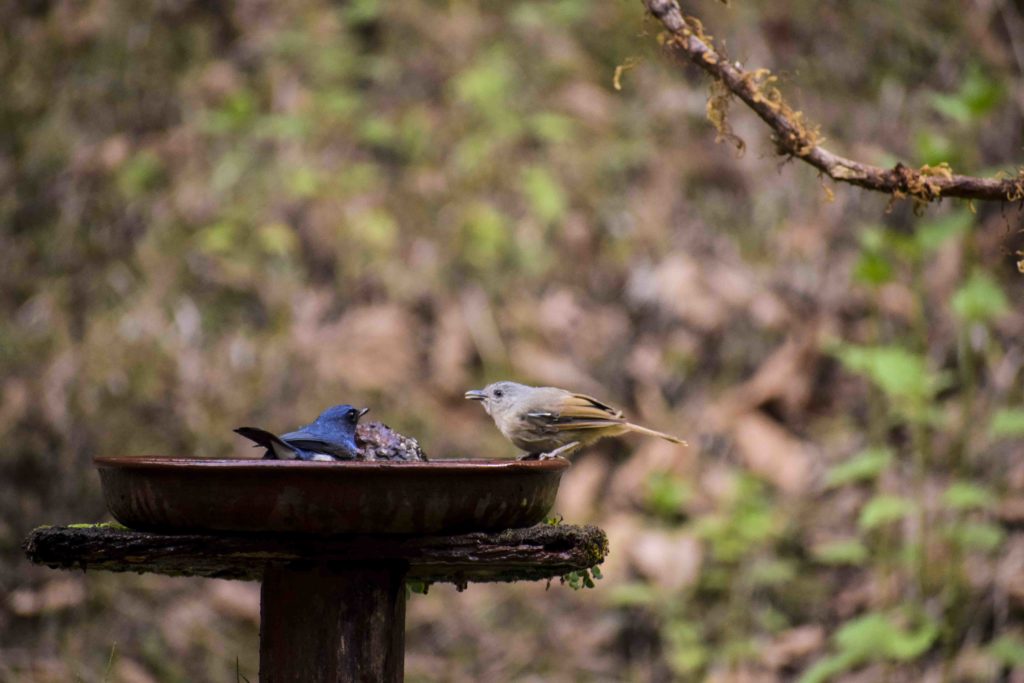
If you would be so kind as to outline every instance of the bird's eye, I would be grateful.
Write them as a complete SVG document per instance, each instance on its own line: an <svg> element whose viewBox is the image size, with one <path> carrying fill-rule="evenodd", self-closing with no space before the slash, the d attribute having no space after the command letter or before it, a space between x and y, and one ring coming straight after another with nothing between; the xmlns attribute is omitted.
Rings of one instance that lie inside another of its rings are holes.
<svg viewBox="0 0 1024 683"><path fill-rule="evenodd" d="M498 389L493 392L495 398L501 398L503 395L503 391L499 389Z"/></svg>
<svg viewBox="0 0 1024 683"><path fill-rule="evenodd" d="M357 416L357 411L354 409L349 409L346 414L346 417L350 420L354 420Z"/></svg>

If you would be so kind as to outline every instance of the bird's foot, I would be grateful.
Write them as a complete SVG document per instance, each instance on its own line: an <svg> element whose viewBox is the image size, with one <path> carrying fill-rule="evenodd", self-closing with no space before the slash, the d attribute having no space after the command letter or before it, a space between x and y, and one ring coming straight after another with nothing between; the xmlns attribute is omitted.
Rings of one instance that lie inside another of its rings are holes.
<svg viewBox="0 0 1024 683"><path fill-rule="evenodd" d="M538 460L546 460L560 457L564 458L574 452L582 446L581 442L574 441L546 453L542 453L538 455Z"/></svg>
<svg viewBox="0 0 1024 683"><path fill-rule="evenodd" d="M539 460L543 454L532 452L528 452L530 453L525 453L517 457L517 461L526 461Z"/></svg>

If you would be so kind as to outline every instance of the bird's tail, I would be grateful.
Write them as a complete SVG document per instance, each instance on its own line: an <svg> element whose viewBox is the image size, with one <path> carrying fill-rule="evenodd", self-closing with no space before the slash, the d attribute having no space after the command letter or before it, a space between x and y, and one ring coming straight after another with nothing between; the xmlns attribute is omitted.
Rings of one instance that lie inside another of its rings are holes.
<svg viewBox="0 0 1024 683"><path fill-rule="evenodd" d="M268 459L276 459L280 458L279 449L283 449L286 453L294 453L294 449L284 442L276 435L263 429L250 427L239 427L233 431L252 441L258 446L266 448L267 452L264 457Z"/></svg>
<svg viewBox="0 0 1024 683"><path fill-rule="evenodd" d="M669 434L657 431L632 423L627 422L622 425L626 427L631 431L647 435L661 438L667 441L683 445L688 447L688 443L684 440Z"/></svg>

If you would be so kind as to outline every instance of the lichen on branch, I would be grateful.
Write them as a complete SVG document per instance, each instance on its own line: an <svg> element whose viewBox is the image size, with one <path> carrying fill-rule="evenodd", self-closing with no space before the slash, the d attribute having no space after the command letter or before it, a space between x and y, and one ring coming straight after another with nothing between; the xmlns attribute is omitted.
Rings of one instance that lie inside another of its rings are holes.
<svg viewBox="0 0 1024 683"><path fill-rule="evenodd" d="M677 0L643 0L645 7L666 29L658 41L669 50L697 65L714 79L707 109L709 120L716 129L717 139L731 142L742 149L742 140L733 134L726 117L730 95L739 98L771 128L773 140L780 154L806 162L834 181L848 183L867 189L887 193L896 199L912 198L918 206L947 197L1008 202L1024 201L1024 167L1011 177L981 178L955 174L947 163L916 168L900 163L889 169L863 163L834 154L821 146L824 140L818 127L807 122L803 114L787 104L780 90L775 86L776 78L766 69L748 71L724 58L697 17L683 15Z"/></svg>

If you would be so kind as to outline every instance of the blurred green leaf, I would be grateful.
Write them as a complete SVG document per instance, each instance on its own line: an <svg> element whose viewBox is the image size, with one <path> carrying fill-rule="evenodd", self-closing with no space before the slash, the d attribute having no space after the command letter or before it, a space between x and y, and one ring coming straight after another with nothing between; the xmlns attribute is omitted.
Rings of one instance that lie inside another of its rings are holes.
<svg viewBox="0 0 1024 683"><path fill-rule="evenodd" d="M854 268L853 275L856 280L864 284L876 286L884 284L891 281L893 277L893 266L887 257L881 253L865 251L861 253Z"/></svg>
<svg viewBox="0 0 1024 683"><path fill-rule="evenodd" d="M672 474L661 472L653 472L648 479L646 500L648 505L654 513L663 518L671 519L681 514L685 505L692 497L692 489L687 481L680 477Z"/></svg>
<svg viewBox="0 0 1024 683"><path fill-rule="evenodd" d="M960 97L955 95L939 94L934 94L931 98L931 104L937 111L961 123L968 123L972 117L972 111L968 103Z"/></svg>
<svg viewBox="0 0 1024 683"><path fill-rule="evenodd" d="M991 552L997 550L1002 544L1006 537L1006 532L998 525L988 522L964 522L954 525L950 530L948 536L963 548L984 552Z"/></svg>
<svg viewBox="0 0 1024 683"><path fill-rule="evenodd" d="M869 531L886 524L900 520L910 513L914 508L913 503L904 498L887 495L880 495L868 501L862 509L858 519L858 525L864 531Z"/></svg>
<svg viewBox="0 0 1024 683"><path fill-rule="evenodd" d="M352 0L346 3L344 13L347 20L355 24L368 23L378 18L381 12L379 0Z"/></svg>
<svg viewBox="0 0 1024 683"><path fill-rule="evenodd" d="M320 178L318 172L314 169L307 166L297 166L285 179L286 186L290 194L297 198L311 198L316 195L320 186Z"/></svg>
<svg viewBox="0 0 1024 683"><path fill-rule="evenodd" d="M265 253L282 256L286 256L293 253L298 245L298 239L292 228L284 223L277 222L262 225L257 230L257 237L259 243Z"/></svg>
<svg viewBox="0 0 1024 683"><path fill-rule="evenodd" d="M851 483L873 480L893 461L892 451L886 448L869 448L858 453L847 460L831 467L826 474L826 485L831 488Z"/></svg>
<svg viewBox="0 0 1024 683"><path fill-rule="evenodd" d="M891 617L878 613L869 613L848 621L840 627L833 637L838 653L819 662L800 678L800 683L822 683L839 674L866 663L887 661L904 662L916 660L927 652L935 642L939 634L939 627L933 621L924 621L915 629L908 629L898 626Z"/></svg>
<svg viewBox="0 0 1024 683"><path fill-rule="evenodd" d="M961 237L968 233L975 220L975 216L966 210L961 210L939 217L924 221L915 229L914 238L920 249L924 252L934 251L950 240Z"/></svg>
<svg viewBox="0 0 1024 683"><path fill-rule="evenodd" d="M757 558L746 567L746 577L751 586L759 587L783 585L795 580L797 573L797 567L790 561L778 558Z"/></svg>
<svg viewBox="0 0 1024 683"><path fill-rule="evenodd" d="M958 160L955 144L949 137L941 133L925 128L921 128L916 132L914 140L916 156L920 159L921 163L934 166L944 162L955 164Z"/></svg>
<svg viewBox="0 0 1024 683"><path fill-rule="evenodd" d="M704 639L700 626L688 621L674 620L667 625L664 631L668 653L667 658L670 666L675 673L680 676L691 676L697 673L705 664L708 658L708 652L704 644Z"/></svg>
<svg viewBox="0 0 1024 683"><path fill-rule="evenodd" d="M257 119L258 105L255 97L250 91L241 89L228 95L223 101L219 108L208 111L205 118L205 127L208 133L221 134L241 132Z"/></svg>
<svg viewBox="0 0 1024 683"><path fill-rule="evenodd" d="M549 223L554 222L562 218L567 209L567 201L563 191L557 179L545 168L541 166L532 166L524 169L521 181L521 186L523 191L530 203L535 214L543 221Z"/></svg>
<svg viewBox="0 0 1024 683"><path fill-rule="evenodd" d="M569 141L574 136L575 124L571 118L563 115L551 112L541 112L530 117L528 126L531 132L544 141L557 144Z"/></svg>
<svg viewBox="0 0 1024 683"><path fill-rule="evenodd" d="M869 556L867 548L857 539L844 539L825 543L812 547L812 553L816 560L823 564L830 565L849 565L858 566L864 564Z"/></svg>
<svg viewBox="0 0 1024 683"><path fill-rule="evenodd" d="M987 488L971 482L955 482L949 486L943 495L943 503L948 507L955 510L962 510L983 509L992 507L997 501L996 495Z"/></svg>
<svg viewBox="0 0 1024 683"><path fill-rule="evenodd" d="M844 344L836 348L835 353L843 365L852 371L866 376L890 397L896 399L913 399L919 404L926 400L930 399L939 386L939 380L927 367L926 361L923 357L896 346L861 346Z"/></svg>
<svg viewBox="0 0 1024 683"><path fill-rule="evenodd" d="M989 644L988 650L989 654L1002 664L1009 667L1024 668L1024 640L1019 633L1007 633L1001 635Z"/></svg>
<svg viewBox="0 0 1024 683"><path fill-rule="evenodd" d="M628 582L612 586L607 593L607 599L610 604L617 607L623 607L644 606L656 604L661 598L657 589L650 584L639 582Z"/></svg>
<svg viewBox="0 0 1024 683"><path fill-rule="evenodd" d="M463 252L468 263L482 271L494 270L499 266L511 244L511 238L503 215L494 207L487 203L480 201L473 203L466 209L463 226Z"/></svg>
<svg viewBox="0 0 1024 683"><path fill-rule="evenodd" d="M1006 312L1009 308L1009 303L1003 291L990 275L980 270L975 270L965 284L954 294L951 305L953 310L959 318L971 322L986 322L992 320Z"/></svg>
<svg viewBox="0 0 1024 683"><path fill-rule="evenodd" d="M453 83L456 96L459 100L472 106L495 125L514 116L508 106L508 99L515 91L513 75L514 71L513 64L502 47L495 47L486 53L459 74Z"/></svg>
<svg viewBox="0 0 1024 683"><path fill-rule="evenodd" d="M144 193L158 188L165 178L163 163L158 155L151 150L142 150L133 156L118 169L117 176L117 185L122 194L129 199L133 199Z"/></svg>
<svg viewBox="0 0 1024 683"><path fill-rule="evenodd" d="M937 626L929 621L924 622L915 630L906 630L897 626L890 617L877 613L869 613L845 623L835 634L834 639L837 645L860 661L875 661L889 659L897 661L910 661L924 654L934 642L939 632Z"/></svg>
<svg viewBox="0 0 1024 683"><path fill-rule="evenodd" d="M989 429L989 432L992 437L997 439L1004 438L1014 438L1024 436L1024 408L1012 407L1014 408L1003 408L996 412L992 419Z"/></svg>
<svg viewBox="0 0 1024 683"><path fill-rule="evenodd" d="M224 254L233 251L236 245L236 228L233 223L226 221L220 221L206 227L197 233L196 240L200 250L209 254Z"/></svg>

